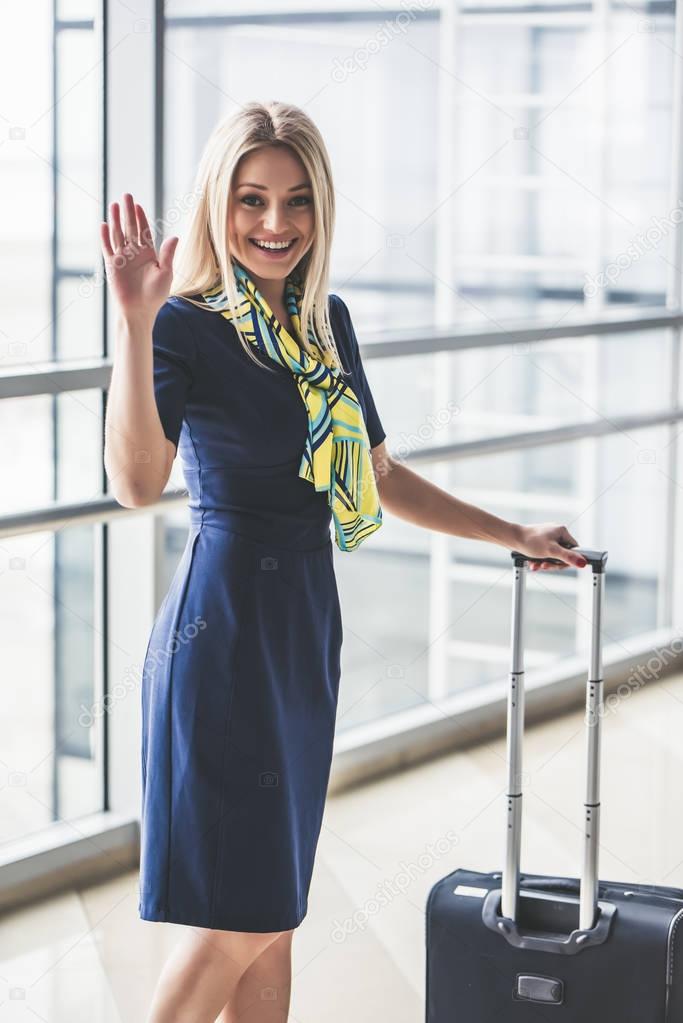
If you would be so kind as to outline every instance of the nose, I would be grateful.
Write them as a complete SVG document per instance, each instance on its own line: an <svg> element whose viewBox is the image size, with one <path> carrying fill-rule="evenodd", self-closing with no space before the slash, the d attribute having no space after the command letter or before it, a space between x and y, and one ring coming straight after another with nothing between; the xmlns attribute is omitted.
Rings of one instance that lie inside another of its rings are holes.
<svg viewBox="0 0 683 1023"><path fill-rule="evenodd" d="M264 215L264 225L265 229L274 234L279 234L286 221L286 217L278 204L272 204L266 211Z"/></svg>

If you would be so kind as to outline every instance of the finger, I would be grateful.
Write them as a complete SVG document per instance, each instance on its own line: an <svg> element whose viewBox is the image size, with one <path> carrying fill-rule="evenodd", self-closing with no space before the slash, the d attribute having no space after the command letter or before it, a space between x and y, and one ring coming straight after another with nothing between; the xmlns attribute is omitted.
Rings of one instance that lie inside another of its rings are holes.
<svg viewBox="0 0 683 1023"><path fill-rule="evenodd" d="M568 550L563 548L557 543L557 552L556 556L561 560L574 567L581 568L585 566L587 562L584 557L578 554L573 554Z"/></svg>
<svg viewBox="0 0 683 1023"><path fill-rule="evenodd" d="M134 246L138 246L138 239L137 222L136 218L133 198L130 193L124 193L124 228L126 241Z"/></svg>
<svg viewBox="0 0 683 1023"><path fill-rule="evenodd" d="M110 211L111 229L111 238L114 249L120 249L123 245L123 234L121 226L119 206L117 202L111 202L109 206Z"/></svg>
<svg viewBox="0 0 683 1023"><path fill-rule="evenodd" d="M179 240L178 236L172 236L162 242L159 252L158 260L160 268L167 270L171 270L172 268L174 253Z"/></svg>
<svg viewBox="0 0 683 1023"><path fill-rule="evenodd" d="M154 241L151 229L148 222L145 212L142 206L136 203L135 208L137 223L138 236L140 243L143 247L154 247Z"/></svg>
<svg viewBox="0 0 683 1023"><path fill-rule="evenodd" d="M112 247L109 234L109 227L106 221L100 224L100 235L101 245L104 255L112 258L114 254Z"/></svg>
<svg viewBox="0 0 683 1023"><path fill-rule="evenodd" d="M579 545L577 540L573 536L565 526L562 526L560 539L575 546Z"/></svg>

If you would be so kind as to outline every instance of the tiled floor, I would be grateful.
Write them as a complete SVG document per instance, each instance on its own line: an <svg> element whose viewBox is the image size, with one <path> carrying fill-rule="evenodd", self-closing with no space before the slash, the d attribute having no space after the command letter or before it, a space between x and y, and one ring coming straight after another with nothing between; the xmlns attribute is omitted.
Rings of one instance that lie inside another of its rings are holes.
<svg viewBox="0 0 683 1023"><path fill-rule="evenodd" d="M424 906L430 886L440 877L459 866L496 871L502 867L505 772L505 745L502 739L328 799L309 902L309 913L295 935L291 1023L377 1023L422 1023L424 1016ZM174 926L140 921L137 916L137 875L133 873L79 893L69 892L36 908L17 912L0 922L0 1023L81 1023L142 1023L159 968L177 936ZM604 720L600 877L683 886L683 676L658 682L627 697ZM573 875L579 873L584 775L583 715L580 711L528 731L525 752L526 786L522 870Z"/></svg>

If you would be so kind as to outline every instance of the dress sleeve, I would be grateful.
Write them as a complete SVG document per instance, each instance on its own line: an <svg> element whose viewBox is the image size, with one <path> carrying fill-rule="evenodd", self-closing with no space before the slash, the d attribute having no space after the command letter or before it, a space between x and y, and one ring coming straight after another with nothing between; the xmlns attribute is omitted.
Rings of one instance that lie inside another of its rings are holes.
<svg viewBox="0 0 683 1023"><path fill-rule="evenodd" d="M351 386L359 399L364 410L364 416L371 449L380 444L386 437L364 369L358 343L352 321L348 310L344 302L338 295L333 295L338 305L340 317L344 326L350 352L351 364Z"/></svg>
<svg viewBox="0 0 683 1023"><path fill-rule="evenodd" d="M196 345L190 328L182 314L171 300L167 300L158 313L153 326L153 364L154 390L157 407L165 436L177 446L185 413L187 396L193 382L196 359Z"/></svg>

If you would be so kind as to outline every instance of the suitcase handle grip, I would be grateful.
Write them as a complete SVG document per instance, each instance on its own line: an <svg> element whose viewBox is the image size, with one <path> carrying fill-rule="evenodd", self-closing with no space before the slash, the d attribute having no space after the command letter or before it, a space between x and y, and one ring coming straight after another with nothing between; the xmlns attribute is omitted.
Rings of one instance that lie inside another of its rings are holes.
<svg viewBox="0 0 683 1023"><path fill-rule="evenodd" d="M625 897L644 896L650 899L655 898L681 903L681 889L656 886L636 884L629 888L626 882L612 882L606 881L599 884L599 896L605 899L616 885ZM576 895L580 894L580 879L543 877L527 875L520 879L520 889L527 889L544 892Z"/></svg>
<svg viewBox="0 0 683 1023"><path fill-rule="evenodd" d="M547 892L558 892L568 894L579 894L580 888L580 881L567 878L539 878L528 877L520 879L520 888L525 889L529 889Z"/></svg>
<svg viewBox="0 0 683 1023"><path fill-rule="evenodd" d="M607 559L607 551L598 551L571 544L563 541L559 541L560 546L570 549L579 554L588 562L594 572L604 572ZM515 567L520 567L527 562L540 563L548 563L562 565L566 565L567 563L558 558L548 557L533 557L513 549L511 552Z"/></svg>
<svg viewBox="0 0 683 1023"><path fill-rule="evenodd" d="M580 894L581 883L579 879L563 878L544 878L526 877L520 880L520 889L527 889L542 892L556 893L576 895ZM600 897L606 897L608 890L606 885L599 885L598 890Z"/></svg>

